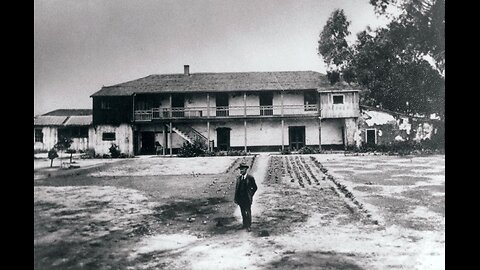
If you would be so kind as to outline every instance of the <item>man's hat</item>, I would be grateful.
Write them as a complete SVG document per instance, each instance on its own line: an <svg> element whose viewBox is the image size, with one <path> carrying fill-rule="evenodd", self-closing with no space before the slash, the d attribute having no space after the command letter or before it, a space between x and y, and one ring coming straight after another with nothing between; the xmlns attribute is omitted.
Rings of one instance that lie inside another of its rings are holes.
<svg viewBox="0 0 480 270"><path fill-rule="evenodd" d="M238 169L243 168L249 168L249 166L245 163L243 162L239 164Z"/></svg>

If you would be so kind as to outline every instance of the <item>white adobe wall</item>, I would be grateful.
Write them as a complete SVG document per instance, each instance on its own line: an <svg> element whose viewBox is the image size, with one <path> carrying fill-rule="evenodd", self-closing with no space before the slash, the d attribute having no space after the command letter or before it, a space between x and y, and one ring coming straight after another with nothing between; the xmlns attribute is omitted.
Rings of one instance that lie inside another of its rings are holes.
<svg viewBox="0 0 480 270"><path fill-rule="evenodd" d="M110 154L109 149L114 142L118 146L121 153L133 155L133 131L131 126L127 124L122 124L118 126L108 125L98 125L94 127L89 129L89 140L90 142L89 147L95 149L96 154ZM115 132L115 141L102 141L102 134L105 132Z"/></svg>
<svg viewBox="0 0 480 270"><path fill-rule="evenodd" d="M321 137L322 145L329 145L333 144L337 145L338 144L342 144L343 140L342 135L342 128L344 124L344 119L339 118L337 119L324 119L322 120L321 129ZM318 145L318 141L317 139L317 143Z"/></svg>
<svg viewBox="0 0 480 270"><path fill-rule="evenodd" d="M76 150L76 151L80 150L84 151L88 149L89 147L89 139L88 137L86 138L72 138L73 141L70 147L70 149ZM89 128L89 132L90 134L90 130Z"/></svg>
<svg viewBox="0 0 480 270"><path fill-rule="evenodd" d="M34 132L34 150L45 150L47 151L54 147L54 146L57 142L58 134L57 128L55 127L42 127L43 137L43 142L35 142L35 129Z"/></svg>

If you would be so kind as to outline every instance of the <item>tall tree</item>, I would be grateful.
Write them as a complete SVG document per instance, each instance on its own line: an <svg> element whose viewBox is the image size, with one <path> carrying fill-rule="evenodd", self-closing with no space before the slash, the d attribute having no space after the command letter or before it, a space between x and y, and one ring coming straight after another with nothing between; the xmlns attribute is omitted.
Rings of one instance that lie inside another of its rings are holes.
<svg viewBox="0 0 480 270"><path fill-rule="evenodd" d="M445 94L444 79L444 10L444 0L369 0L378 14L387 14L389 7L397 8L397 13L388 14L391 21L386 27L373 30L369 28L357 34L357 42L348 48L332 49L320 51L327 64L334 59L343 59L339 69L345 80L350 80L365 89L362 95L362 103L370 105L378 105L388 109L411 114L422 114L427 115L433 112L443 117L444 111ZM319 43L334 43L334 35L321 35ZM331 29L333 24L327 23L322 32L329 33L326 29ZM336 28L345 29L337 24ZM326 48L335 48L334 45ZM348 50L348 54L342 53Z"/></svg>
<svg viewBox="0 0 480 270"><path fill-rule="evenodd" d="M348 29L350 23L347 19L342 9L335 9L327 21L325 26L320 34L320 38L318 42L318 54L322 56L327 66L327 75L331 83L334 84L340 80L340 76L347 65L350 55L350 48L345 38L351 33Z"/></svg>

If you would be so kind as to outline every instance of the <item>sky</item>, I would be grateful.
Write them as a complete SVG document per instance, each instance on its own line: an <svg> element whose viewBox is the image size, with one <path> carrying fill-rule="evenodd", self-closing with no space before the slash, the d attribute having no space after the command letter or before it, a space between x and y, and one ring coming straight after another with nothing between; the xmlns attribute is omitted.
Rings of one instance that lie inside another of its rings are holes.
<svg viewBox="0 0 480 270"><path fill-rule="evenodd" d="M34 5L34 115L42 114L57 109L87 109L92 107L91 95L104 87L156 74L183 73L183 65L190 65L190 73L207 72L290 71L300 71L311 70L325 73L326 68L322 59L317 53L319 35L334 9L343 9L349 21L351 34L348 41L353 42L356 34L368 26L375 28L387 24L386 18L376 16L368 0L130 0L35 0Z"/></svg>

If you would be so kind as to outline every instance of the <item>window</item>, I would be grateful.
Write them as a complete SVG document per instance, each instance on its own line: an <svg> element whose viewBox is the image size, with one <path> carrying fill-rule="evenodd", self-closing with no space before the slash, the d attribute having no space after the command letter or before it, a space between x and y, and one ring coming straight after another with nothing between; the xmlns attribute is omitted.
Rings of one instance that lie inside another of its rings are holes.
<svg viewBox="0 0 480 270"><path fill-rule="evenodd" d="M42 129L36 129L34 130L35 142L42 142L43 144L43 134Z"/></svg>
<svg viewBox="0 0 480 270"><path fill-rule="evenodd" d="M333 104L343 104L344 102L344 96L342 95L333 95Z"/></svg>
<svg viewBox="0 0 480 270"><path fill-rule="evenodd" d="M116 138L116 134L113 132L104 132L102 135L102 140L105 141L114 141Z"/></svg>

